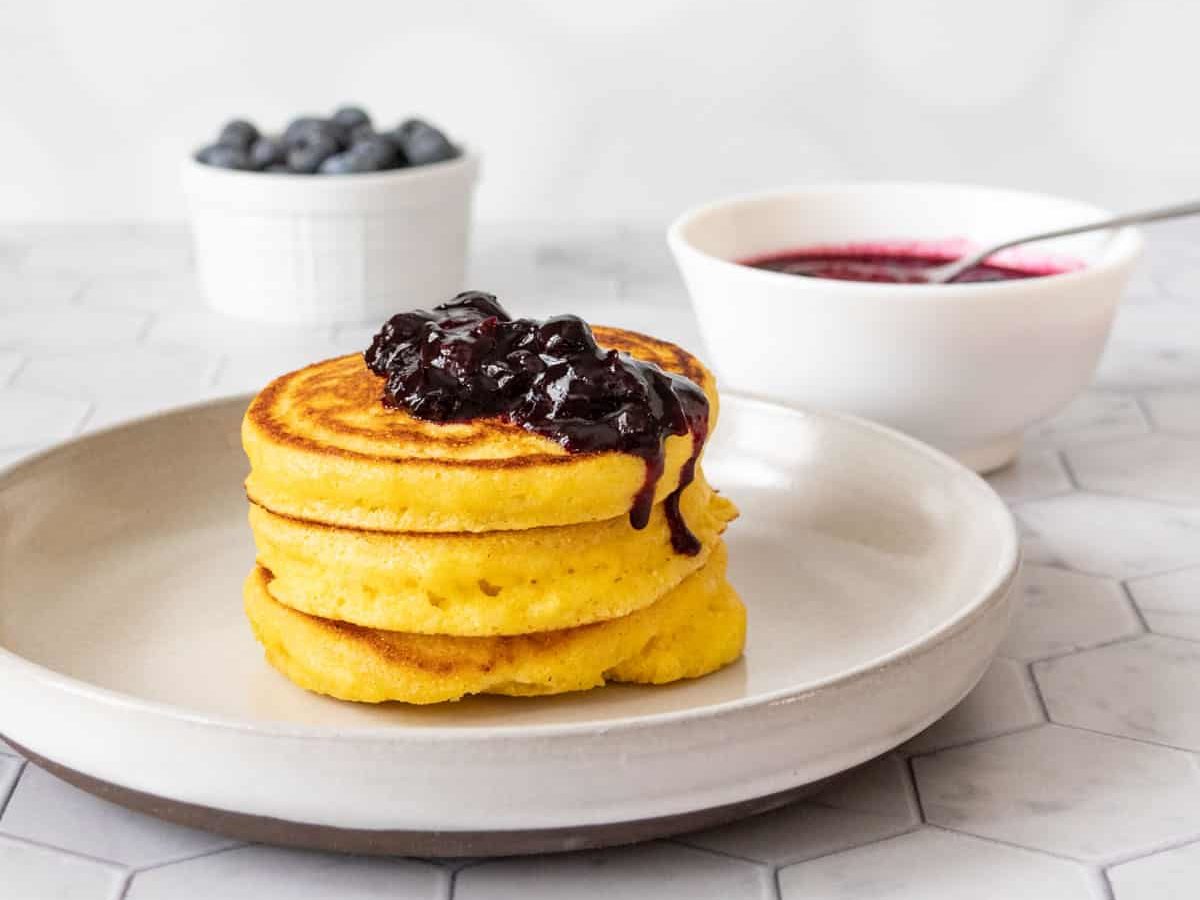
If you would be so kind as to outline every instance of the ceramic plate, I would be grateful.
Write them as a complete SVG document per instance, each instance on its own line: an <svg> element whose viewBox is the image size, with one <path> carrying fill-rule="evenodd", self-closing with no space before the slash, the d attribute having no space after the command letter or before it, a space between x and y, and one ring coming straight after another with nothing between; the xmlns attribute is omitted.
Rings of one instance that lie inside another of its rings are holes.
<svg viewBox="0 0 1200 900"><path fill-rule="evenodd" d="M237 435L244 398L159 415L61 446L0 476L0 732L50 769L92 791L166 817L251 839L366 852L467 855L558 850L635 840L704 826L778 804L812 784L885 752L940 717L975 685L1004 634L1019 560L1016 534L1006 507L976 475L915 441L869 423L728 397L705 464L709 479L737 502L743 515L728 531L732 579L749 608L749 635L744 660L710 677L666 687L616 687L545 699L476 698L433 708L355 705L308 694L269 669L242 616L240 588L254 557L241 486L246 467Z"/></svg>

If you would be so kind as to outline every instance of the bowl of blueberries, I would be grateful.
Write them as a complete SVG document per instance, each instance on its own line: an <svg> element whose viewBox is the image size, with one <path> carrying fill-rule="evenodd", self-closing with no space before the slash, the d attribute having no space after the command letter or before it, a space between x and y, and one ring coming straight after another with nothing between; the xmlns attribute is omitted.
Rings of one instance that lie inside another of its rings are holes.
<svg viewBox="0 0 1200 900"><path fill-rule="evenodd" d="M280 133L267 133L242 118L225 123L214 140L184 162L183 180L190 210L198 275L204 295L215 309L231 315L263 321L321 324L375 321L399 308L421 306L431 296L450 296L461 290L465 275L472 197L479 170L478 156L423 119L409 118L390 128L381 127L359 106L343 106L327 117L308 115L293 119Z"/></svg>

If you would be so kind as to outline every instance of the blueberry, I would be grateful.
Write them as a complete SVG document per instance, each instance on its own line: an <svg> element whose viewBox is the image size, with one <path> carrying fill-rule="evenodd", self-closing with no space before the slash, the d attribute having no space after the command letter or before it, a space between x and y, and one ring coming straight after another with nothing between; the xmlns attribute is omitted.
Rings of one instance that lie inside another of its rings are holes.
<svg viewBox="0 0 1200 900"><path fill-rule="evenodd" d="M247 152L259 135L257 128L251 123L245 120L235 119L225 124L219 134L217 143L232 146Z"/></svg>
<svg viewBox="0 0 1200 900"><path fill-rule="evenodd" d="M344 151L328 157L320 163L318 170L321 174L335 175L348 174L357 171L352 151Z"/></svg>
<svg viewBox="0 0 1200 900"><path fill-rule="evenodd" d="M287 156L287 164L294 172L309 174L316 172L322 163L327 159L340 151L341 147L337 140L323 132L313 132L311 136L290 149Z"/></svg>
<svg viewBox="0 0 1200 900"><path fill-rule="evenodd" d="M422 120L410 118L394 130L392 137L402 150L406 159L410 165L422 165L455 158L460 153L442 132Z"/></svg>
<svg viewBox="0 0 1200 900"><path fill-rule="evenodd" d="M325 120L318 117L310 116L302 116L291 121L287 126L282 136L283 142L290 147L298 144L312 132L319 129Z"/></svg>
<svg viewBox="0 0 1200 900"><path fill-rule="evenodd" d="M595 340L587 323L578 316L570 315L560 315L546 319L539 328L539 336L544 352L559 355L596 348Z"/></svg>
<svg viewBox="0 0 1200 900"><path fill-rule="evenodd" d="M352 128L350 132L350 141L352 146L356 144L378 136L379 133L375 130L373 125L369 122L358 125Z"/></svg>
<svg viewBox="0 0 1200 900"><path fill-rule="evenodd" d="M362 158L370 166L369 171L380 171L395 167L400 163L400 154L394 143L383 135L361 141L354 146L351 152Z"/></svg>
<svg viewBox="0 0 1200 900"><path fill-rule="evenodd" d="M199 162L216 167L238 170L245 170L251 168L250 162L245 151L239 148L225 144L214 144L206 147L196 153L195 157Z"/></svg>
<svg viewBox="0 0 1200 900"><path fill-rule="evenodd" d="M263 171L270 173L284 173L293 174L292 169L285 163L275 163L267 166Z"/></svg>
<svg viewBox="0 0 1200 900"><path fill-rule="evenodd" d="M360 126L371 124L370 116L364 110L355 106L345 105L336 110L332 117L333 121L348 129L352 130Z"/></svg>
<svg viewBox="0 0 1200 900"><path fill-rule="evenodd" d="M321 165L320 172L324 174L344 174L382 171L394 167L398 159L398 154L393 144L385 138L376 137L355 144L348 150L326 159Z"/></svg>
<svg viewBox="0 0 1200 900"><path fill-rule="evenodd" d="M249 157L252 166L257 169L267 169L273 165L284 163L287 156L287 148L279 138L265 136L257 139L250 148Z"/></svg>
<svg viewBox="0 0 1200 900"><path fill-rule="evenodd" d="M337 142L342 150L350 145L350 129L332 120L313 117L303 117L290 123L284 133L283 139L290 149L310 141L317 135L321 135L331 138Z"/></svg>

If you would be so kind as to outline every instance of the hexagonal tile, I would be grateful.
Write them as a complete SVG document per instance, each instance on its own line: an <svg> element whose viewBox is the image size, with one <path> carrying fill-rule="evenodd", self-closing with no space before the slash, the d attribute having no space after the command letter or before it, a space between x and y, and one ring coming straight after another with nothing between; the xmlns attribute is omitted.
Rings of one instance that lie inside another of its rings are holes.
<svg viewBox="0 0 1200 900"><path fill-rule="evenodd" d="M187 233L158 225L146 227L81 224L58 228L55 232L35 239L23 263L28 270L66 270L90 273L109 272L157 272L186 270L190 267L191 243Z"/></svg>
<svg viewBox="0 0 1200 900"><path fill-rule="evenodd" d="M1200 440L1157 434L1123 441L1077 448L1068 451L1067 459L1081 487L1085 489L1174 503L1200 505Z"/></svg>
<svg viewBox="0 0 1200 900"><path fill-rule="evenodd" d="M1018 607L1005 640L1000 649L1002 655L1025 661L1032 661L1098 645L1141 632L1141 624L1119 584L1109 579L1085 575L1059 568L1029 564L1022 571L1023 603Z"/></svg>
<svg viewBox="0 0 1200 900"><path fill-rule="evenodd" d="M1177 386L1193 386L1200 382L1200 318L1193 305L1161 301L1122 306L1118 313L1113 333L1099 367L1096 378L1097 384L1107 388L1133 389Z"/></svg>
<svg viewBox="0 0 1200 900"><path fill-rule="evenodd" d="M0 742L0 811L4 810L8 799L17 782L23 764L21 760L15 756L8 754L12 751L7 745Z"/></svg>
<svg viewBox="0 0 1200 900"><path fill-rule="evenodd" d="M29 310L0 311L0 346L9 347L37 348L54 351L76 348L86 349L118 342L133 343L145 328L148 318L144 313L112 310L94 310L70 307L70 328L64 328L63 311Z"/></svg>
<svg viewBox="0 0 1200 900"><path fill-rule="evenodd" d="M560 900L569 896L573 900L611 900L615 897L652 897L656 900L766 900L774 894L769 871L759 866L665 842L659 842L599 852L520 858L489 862L460 871L455 884L454 900ZM132 894L129 900L142 900Z"/></svg>
<svg viewBox="0 0 1200 900"><path fill-rule="evenodd" d="M209 352L189 347L156 347L130 346L118 348L99 348L68 354L39 354L24 367L15 380L16 387L32 390L43 390L54 394L101 398L116 397L156 398L165 403L180 403L210 387L220 358Z"/></svg>
<svg viewBox="0 0 1200 900"><path fill-rule="evenodd" d="M78 274L51 271L47 272L0 271L0 309L19 310L44 310L48 307L59 307L72 301L83 289L86 280Z"/></svg>
<svg viewBox="0 0 1200 900"><path fill-rule="evenodd" d="M59 851L0 836L0 890L4 897L16 900L108 900L116 900L121 896L126 874L118 867L99 862L81 859Z"/></svg>
<svg viewBox="0 0 1200 900"><path fill-rule="evenodd" d="M332 345L330 340L317 337L273 344L270 348L259 350L235 350L228 353L215 382L217 389L227 394L257 392L279 375L304 367L316 361L342 355L343 349Z"/></svg>
<svg viewBox="0 0 1200 900"><path fill-rule="evenodd" d="M64 398L42 393L12 388L0 389L0 409L5 412L0 418L0 448L11 447L25 447L33 444L51 442L71 437L89 410L89 403L83 400Z"/></svg>
<svg viewBox="0 0 1200 900"><path fill-rule="evenodd" d="M173 825L101 800L61 781L29 763L26 768L0 822L0 832L94 857L135 866L146 866L189 857L223 847L234 846L236 842L211 834Z"/></svg>
<svg viewBox="0 0 1200 900"><path fill-rule="evenodd" d="M229 393L215 387L196 387L165 396L160 395L109 397L96 401L94 408L84 424L82 432L86 434L146 416L224 396Z"/></svg>
<svg viewBox="0 0 1200 900"><path fill-rule="evenodd" d="M168 273L134 273L104 273L90 280L80 294L79 301L85 305L103 308L157 310L200 307L203 303L195 275L190 272Z"/></svg>
<svg viewBox="0 0 1200 900"><path fill-rule="evenodd" d="M439 900L447 893L448 873L434 865L413 860L374 858L304 852L253 845L136 873L124 900L189 900L196 897L210 897L225 900L259 900L265 898L285 897L289 900L365 900L383 897L403 898L407 900Z"/></svg>
<svg viewBox="0 0 1200 900"><path fill-rule="evenodd" d="M1083 393L1052 418L1029 429L1025 441L1032 447L1047 445L1058 447L1140 435L1149 432L1149 426L1135 398L1127 394L1092 390Z"/></svg>
<svg viewBox="0 0 1200 900"><path fill-rule="evenodd" d="M13 375L21 366L25 361L25 357L21 354L14 351L0 350L0 386L9 381Z"/></svg>
<svg viewBox="0 0 1200 900"><path fill-rule="evenodd" d="M1012 464L985 477L989 484L1005 500L1019 500L1053 496L1071 491L1073 486L1056 450L1025 450Z"/></svg>
<svg viewBox="0 0 1200 900"><path fill-rule="evenodd" d="M1052 898L1056 900L1101 900L1105 895L1096 875L1080 864L927 827L912 833L790 867L780 873L781 900L866 900L932 900L937 897L958 900L1010 900L1017 897Z"/></svg>
<svg viewBox="0 0 1200 900"><path fill-rule="evenodd" d="M1188 435L1200 435L1200 390L1177 390L1164 392L1150 392L1144 395L1144 400L1152 420L1157 428L1165 432Z"/></svg>
<svg viewBox="0 0 1200 900"><path fill-rule="evenodd" d="M1037 663L1033 670L1046 702L1052 721L1125 737L1200 751L1200 718L1197 714L1196 691L1200 684L1200 644L1156 635L1147 635L1139 639Z"/></svg>
<svg viewBox="0 0 1200 900"><path fill-rule="evenodd" d="M907 760L897 752L885 754L833 779L811 798L811 802L825 807L885 815L914 821L919 814Z"/></svg>
<svg viewBox="0 0 1200 900"><path fill-rule="evenodd" d="M972 692L941 719L902 746L910 754L925 753L1028 727L1043 721L1042 711L1024 666L1010 659L996 659Z"/></svg>
<svg viewBox="0 0 1200 900"><path fill-rule="evenodd" d="M1194 758L1183 751L1048 724L1041 727L914 759L918 791L928 821L944 827L1023 846L1097 862L1152 851L1170 841L1188 838L1197 828L1196 810L1200 807L1200 771Z"/></svg>
<svg viewBox="0 0 1200 900"><path fill-rule="evenodd" d="M1200 563L1200 510L1175 507L1145 500L1078 493L1060 497L1033 501L1021 505L1014 511L1023 526L1025 545L1031 550L1030 561L1060 563L1078 571L1121 578L1153 574Z"/></svg>
<svg viewBox="0 0 1200 900"><path fill-rule="evenodd" d="M333 330L326 326L314 326L270 324L269 329L269 340L264 339L267 333L262 325L222 315L204 308L174 310L160 314L149 328L145 339L150 345L191 346L206 350L214 348L230 351L263 352L269 353L278 348L288 348L314 342L329 342ZM113 315L116 311L104 310L102 315Z"/></svg>
<svg viewBox="0 0 1200 900"><path fill-rule="evenodd" d="M1130 581L1127 586L1144 617L1150 630L1157 633L1200 641L1200 566L1174 572Z"/></svg>
<svg viewBox="0 0 1200 900"><path fill-rule="evenodd" d="M713 829L680 837L679 842L778 865L808 859L901 833L917 824L919 817L912 797L906 763L894 754L890 754L849 774L809 800Z"/></svg>
<svg viewBox="0 0 1200 900"><path fill-rule="evenodd" d="M1115 900L1169 900L1173 898L1194 898L1200 885L1200 841L1117 866L1110 870L1108 874Z"/></svg>

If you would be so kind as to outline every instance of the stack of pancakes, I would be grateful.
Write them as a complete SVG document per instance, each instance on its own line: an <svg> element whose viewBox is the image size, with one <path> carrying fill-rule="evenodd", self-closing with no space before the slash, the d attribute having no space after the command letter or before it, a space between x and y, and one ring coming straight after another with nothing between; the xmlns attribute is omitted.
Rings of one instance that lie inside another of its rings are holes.
<svg viewBox="0 0 1200 900"><path fill-rule="evenodd" d="M745 610L725 577L726 556L720 533L737 514L733 504L710 489L700 468L679 499L683 519L701 543L699 554L685 555L674 551L663 501L676 487L694 446L690 435L668 437L650 521L642 530L630 525L630 504L646 480L645 460L620 452L570 454L553 441L496 418L446 423L427 422L381 404L382 381L355 355L322 362L276 379L255 398L245 415L242 438L252 468L246 484L258 562L245 587L246 612L272 666L304 688L350 701L434 703L477 693L536 695L587 689L612 681L659 684L712 672L740 656L745 634ZM595 328L598 342L687 377L706 391L714 425L718 401L712 376L698 361L676 346L618 329Z"/></svg>

